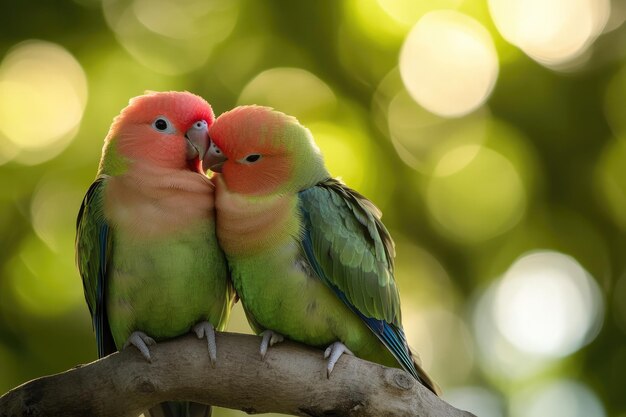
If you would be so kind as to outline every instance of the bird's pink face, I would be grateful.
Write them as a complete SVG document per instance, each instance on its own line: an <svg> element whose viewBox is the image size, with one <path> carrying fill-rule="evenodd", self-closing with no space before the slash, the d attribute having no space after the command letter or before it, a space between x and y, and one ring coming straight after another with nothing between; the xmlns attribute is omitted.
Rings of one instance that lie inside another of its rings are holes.
<svg viewBox="0 0 626 417"><path fill-rule="evenodd" d="M209 104L200 97L186 92L164 92L135 97L115 122L113 135L117 141L117 148L120 154L134 161L143 161L161 167L176 169L188 169L202 173L201 161L209 145L208 128L214 123L214 114Z"/></svg>
<svg viewBox="0 0 626 417"><path fill-rule="evenodd" d="M244 106L223 114L214 123L209 130L210 144L203 161L204 170L209 169L222 175L227 186L231 191L243 194L256 195L268 194L273 192L289 179L293 171L292 156L286 147L279 141L273 140L275 135L279 135L282 128L282 116L268 108Z"/></svg>

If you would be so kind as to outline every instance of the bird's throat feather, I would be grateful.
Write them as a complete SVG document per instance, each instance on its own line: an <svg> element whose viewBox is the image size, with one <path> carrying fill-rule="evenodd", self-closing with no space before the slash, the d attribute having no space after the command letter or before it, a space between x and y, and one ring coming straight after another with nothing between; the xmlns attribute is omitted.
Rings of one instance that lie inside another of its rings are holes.
<svg viewBox="0 0 626 417"><path fill-rule="evenodd" d="M293 196L282 195L258 196L249 196L230 192L221 178L217 178L216 190L217 234L221 245L225 252L231 256L248 256L271 250L285 243L286 239L293 239L299 236L300 223L297 214L297 198Z"/></svg>
<svg viewBox="0 0 626 417"><path fill-rule="evenodd" d="M192 230L194 226L212 219L214 215L214 205L213 184L203 175L185 170L171 170L142 164L134 166L122 175L110 179L105 196L105 216L116 229L125 231L128 236L140 239L151 239L170 235L174 233Z"/></svg>

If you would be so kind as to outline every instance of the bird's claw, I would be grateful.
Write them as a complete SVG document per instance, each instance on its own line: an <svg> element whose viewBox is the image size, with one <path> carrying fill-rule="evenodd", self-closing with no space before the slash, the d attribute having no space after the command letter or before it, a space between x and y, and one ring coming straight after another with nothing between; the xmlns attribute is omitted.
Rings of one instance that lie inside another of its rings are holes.
<svg viewBox="0 0 626 417"><path fill-rule="evenodd" d="M211 365L214 369L217 359L216 352L217 351L216 347L215 330L213 325L207 321L203 321L193 326L193 330L199 339L201 339L206 336L209 354Z"/></svg>
<svg viewBox="0 0 626 417"><path fill-rule="evenodd" d="M324 358L328 359L327 366L327 378L329 378L333 370L336 363L343 353L348 354L354 356L353 352L350 351L343 343L338 341L333 343L329 346L327 348L324 353Z"/></svg>
<svg viewBox="0 0 626 417"><path fill-rule="evenodd" d="M148 346L155 345L156 343L153 338L150 337L143 332L139 331L135 331L129 336L127 340L123 346L123 349L131 345L135 346L139 350L142 355L148 362L152 362Z"/></svg>
<svg viewBox="0 0 626 417"><path fill-rule="evenodd" d="M260 351L261 359L264 360L266 354L269 347L270 347L277 343L281 342L285 339L282 335L271 330L266 330L259 334L262 338L261 346L260 347Z"/></svg>

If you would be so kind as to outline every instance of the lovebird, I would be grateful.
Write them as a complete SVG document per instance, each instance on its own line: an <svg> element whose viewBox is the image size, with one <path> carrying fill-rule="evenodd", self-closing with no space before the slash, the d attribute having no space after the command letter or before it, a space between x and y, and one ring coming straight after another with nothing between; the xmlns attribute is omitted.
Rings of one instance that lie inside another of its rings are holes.
<svg viewBox="0 0 626 417"><path fill-rule="evenodd" d="M135 346L147 361L151 360L149 346L158 341L176 337L193 330L199 338L206 337L211 364L216 362L215 329L223 330L227 323L235 294L230 280L225 256L218 245L215 230L214 187L202 170L201 160L208 147L208 128L214 121L213 109L204 99L187 92L153 92L131 99L128 106L115 118L105 139L96 179L86 193L77 217L76 258L96 336L98 356L102 357L131 345ZM209 415L209 407L166 402L161 413L153 409L154 415Z"/></svg>
<svg viewBox="0 0 626 417"><path fill-rule="evenodd" d="M312 346L325 348L326 372L329 378L338 359L345 353L387 366L402 368L436 394L439 388L422 369L408 346L402 326L399 295L394 278L394 244L381 219L381 212L366 198L329 175L321 153L310 132L293 117L264 106L241 106L219 116L209 130L210 146L203 160L204 167L214 171L215 197L218 241L226 254L231 270L231 278L253 331L262 336L260 351L263 358L270 346L286 338Z"/></svg>

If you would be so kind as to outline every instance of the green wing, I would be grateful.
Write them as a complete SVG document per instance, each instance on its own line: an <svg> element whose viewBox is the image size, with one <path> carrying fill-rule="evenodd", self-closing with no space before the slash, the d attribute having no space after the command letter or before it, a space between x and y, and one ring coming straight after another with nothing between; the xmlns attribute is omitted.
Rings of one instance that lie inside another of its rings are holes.
<svg viewBox="0 0 626 417"><path fill-rule="evenodd" d="M388 232L382 223L380 211L366 198L334 179L329 179L315 186L300 192L300 212L305 226L301 243L304 254L316 275L359 317L387 348L405 370L422 382L408 346L401 324L400 301L393 274L394 244Z"/></svg>
<svg viewBox="0 0 626 417"><path fill-rule="evenodd" d="M336 180L330 179L300 193L301 209L304 215L311 240L313 253L326 279L345 295L346 300L366 316L399 325L401 318L399 297L393 274L395 250L393 241L380 219L382 214L368 199Z"/></svg>
<svg viewBox="0 0 626 417"><path fill-rule="evenodd" d="M109 326L106 308L107 268L111 261L112 249L111 243L112 239L112 232L104 217L103 202L104 190L108 177L103 175L97 178L95 182L91 185L84 198L77 218L76 251L76 260L83 283L85 298L92 316L94 331L95 329L99 358L116 351L116 350Z"/></svg>

